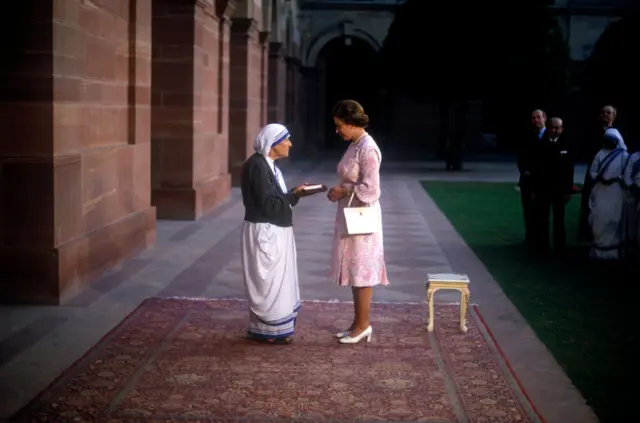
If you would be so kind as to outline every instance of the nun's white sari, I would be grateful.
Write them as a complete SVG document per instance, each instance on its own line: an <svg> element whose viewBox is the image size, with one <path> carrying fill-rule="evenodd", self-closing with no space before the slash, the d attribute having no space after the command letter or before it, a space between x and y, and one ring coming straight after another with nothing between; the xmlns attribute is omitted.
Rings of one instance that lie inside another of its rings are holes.
<svg viewBox="0 0 640 423"><path fill-rule="evenodd" d="M640 243L640 152L635 152L629 158L625 170L624 182L627 189L626 197L625 216L625 225L626 239L631 254L639 249Z"/></svg>
<svg viewBox="0 0 640 423"><path fill-rule="evenodd" d="M259 338L270 339L287 338L294 334L296 319L300 306L296 250L293 228L283 228L267 223L258 223L244 222L242 242L244 275L247 295L250 306L249 332L251 336Z"/></svg>
<svg viewBox="0 0 640 423"><path fill-rule="evenodd" d="M624 171L628 156L625 145L618 131L609 129L618 141L617 147L612 150L602 149L596 155L590 169L590 174L594 181L594 185L589 200L589 222L593 236L592 246L590 252L591 257L604 260L616 260L622 257L625 242L624 213L626 202L626 190L624 184Z"/></svg>
<svg viewBox="0 0 640 423"><path fill-rule="evenodd" d="M297 314L300 308L300 297L295 239L292 227L282 227L267 223L257 223L244 221L242 236L242 260L246 293L250 309L249 334L253 338L267 340L277 340L289 338L294 334ZM288 138L289 134L285 127L281 125L271 124L264 127L254 142L254 150L263 156L273 173L284 195L288 192L281 172L274 167L274 162L268 156L269 149L284 137Z"/></svg>

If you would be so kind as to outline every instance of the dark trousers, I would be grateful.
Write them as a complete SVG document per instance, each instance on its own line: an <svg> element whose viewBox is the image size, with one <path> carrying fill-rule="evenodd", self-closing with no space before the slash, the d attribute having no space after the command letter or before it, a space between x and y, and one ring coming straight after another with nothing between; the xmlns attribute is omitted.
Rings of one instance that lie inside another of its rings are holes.
<svg viewBox="0 0 640 423"><path fill-rule="evenodd" d="M589 199L593 186L593 181L589 173L589 168L588 166L581 192L581 203L578 227L578 240L585 242L592 242L592 235L591 228L588 221L589 213Z"/></svg>
<svg viewBox="0 0 640 423"><path fill-rule="evenodd" d="M535 231L534 224L534 203L532 199L532 192L528 184L521 184L520 189L524 223L525 235L525 243L529 244L534 242Z"/></svg>
<svg viewBox="0 0 640 423"><path fill-rule="evenodd" d="M536 195L535 202L535 242L537 247L543 250L548 249L550 244L549 234L550 214L553 214L553 246L555 250L563 250L566 244L565 213L565 198L563 193L540 193Z"/></svg>

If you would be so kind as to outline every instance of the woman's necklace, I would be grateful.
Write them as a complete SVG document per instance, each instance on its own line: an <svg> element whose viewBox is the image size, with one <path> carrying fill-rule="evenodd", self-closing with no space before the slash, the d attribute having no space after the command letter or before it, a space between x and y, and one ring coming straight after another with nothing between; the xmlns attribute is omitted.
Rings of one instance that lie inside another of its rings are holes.
<svg viewBox="0 0 640 423"><path fill-rule="evenodd" d="M354 141L353 140L353 144L356 144L360 142L368 133L366 131L362 131L364 132Z"/></svg>

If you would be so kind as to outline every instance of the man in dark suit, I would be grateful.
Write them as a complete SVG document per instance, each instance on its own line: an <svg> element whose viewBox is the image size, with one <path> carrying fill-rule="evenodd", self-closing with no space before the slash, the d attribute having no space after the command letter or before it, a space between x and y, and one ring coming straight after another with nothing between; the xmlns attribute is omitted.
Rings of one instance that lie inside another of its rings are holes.
<svg viewBox="0 0 640 423"><path fill-rule="evenodd" d="M533 151L531 167L531 181L535 204L534 226L536 233L536 246L539 251L543 252L549 249L549 218L551 209L553 216L553 249L559 252L564 250L566 242L565 217L565 205L570 200L573 191L574 165L571 145L563 135L564 128L562 119L555 117L550 120L548 129Z"/></svg>
<svg viewBox="0 0 640 423"><path fill-rule="evenodd" d="M525 244L532 245L535 243L535 233L533 213L534 213L534 198L533 198L531 178L532 153L546 131L546 115L544 111L537 109L532 112L531 119L532 129L522 140L519 149L517 162L520 175L519 182L525 229Z"/></svg>

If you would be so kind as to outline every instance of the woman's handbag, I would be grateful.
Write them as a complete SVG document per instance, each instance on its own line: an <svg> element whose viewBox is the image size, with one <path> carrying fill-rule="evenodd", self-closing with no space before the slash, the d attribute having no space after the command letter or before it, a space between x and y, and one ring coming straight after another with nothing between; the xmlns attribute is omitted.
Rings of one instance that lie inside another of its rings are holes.
<svg viewBox="0 0 640 423"><path fill-rule="evenodd" d="M350 207L354 197L354 193L352 192L348 205L343 209L345 218L347 233L350 235L356 235L369 234L381 232L382 228L380 214L378 209L369 206L359 207Z"/></svg>

